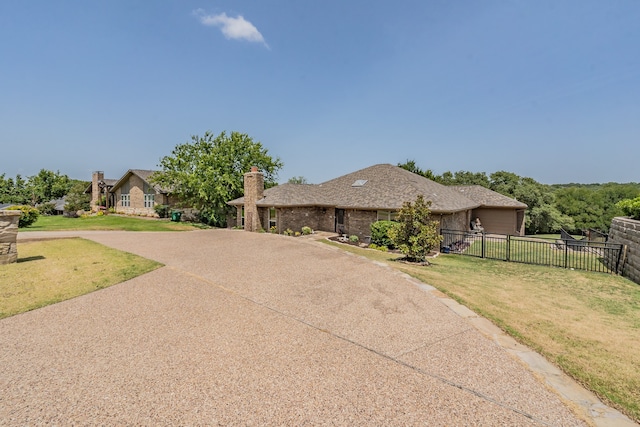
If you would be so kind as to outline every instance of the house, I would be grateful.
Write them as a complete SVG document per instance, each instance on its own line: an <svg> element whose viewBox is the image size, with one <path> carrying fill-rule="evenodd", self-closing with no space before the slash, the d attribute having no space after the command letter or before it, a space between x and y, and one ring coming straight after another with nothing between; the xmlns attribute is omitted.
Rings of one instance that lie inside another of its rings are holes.
<svg viewBox="0 0 640 427"><path fill-rule="evenodd" d="M480 206L472 210L471 215L471 219L479 218L486 232L499 234L520 235L525 235L525 213L527 205L514 199L508 197L479 185L472 185L468 186L453 186L449 187L458 191L466 197L480 204Z"/></svg>
<svg viewBox="0 0 640 427"><path fill-rule="evenodd" d="M241 224L245 230L254 231L274 228L280 234L286 229L299 230L304 226L319 230L355 235L362 239L370 235L370 224L379 220L392 220L405 201L414 202L419 194L431 202L432 217L439 222L440 229L469 230L470 221L480 216L487 232L501 233L508 230L510 234L521 235L524 231L524 212L526 205L487 189L449 187L435 182L399 167L388 164L378 164L334 179L320 184L284 184L264 190L263 174L255 169L245 174L245 196L228 202L237 208L237 224Z"/></svg>
<svg viewBox="0 0 640 427"><path fill-rule="evenodd" d="M148 170L130 169L119 179L105 179L103 171L95 171L92 176L92 182L87 191L91 193L91 207L94 212L104 203L105 208L113 208L115 212L132 215L157 216L154 207L158 205L175 205L177 201L168 191L150 182L150 177L155 171Z"/></svg>

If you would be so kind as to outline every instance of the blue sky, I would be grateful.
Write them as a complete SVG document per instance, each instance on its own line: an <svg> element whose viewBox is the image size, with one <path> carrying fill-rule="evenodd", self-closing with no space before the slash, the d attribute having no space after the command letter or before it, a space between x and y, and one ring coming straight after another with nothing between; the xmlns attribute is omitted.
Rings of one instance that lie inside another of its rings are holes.
<svg viewBox="0 0 640 427"><path fill-rule="evenodd" d="M378 163L398 163L412 158L420 167L438 172L464 170L490 173L503 169L547 183L640 182L640 2L635 0L493 1L283 1L125 0L67 1L32 0L0 2L0 174L30 176L45 168L89 181L92 170L104 170L107 177L118 178L128 169L156 169L161 157L170 154L175 145L189 141L191 135L234 130L249 134L285 163L278 177L281 182L301 175L314 184Z"/></svg>

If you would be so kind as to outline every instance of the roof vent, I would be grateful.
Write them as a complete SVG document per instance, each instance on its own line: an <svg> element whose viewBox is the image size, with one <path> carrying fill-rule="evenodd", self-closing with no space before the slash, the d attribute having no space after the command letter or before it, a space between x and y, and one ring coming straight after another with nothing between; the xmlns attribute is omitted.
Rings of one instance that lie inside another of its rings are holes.
<svg viewBox="0 0 640 427"><path fill-rule="evenodd" d="M369 180L363 179L359 179L361 180L356 180L352 185L352 187L361 187L365 185L368 181Z"/></svg>

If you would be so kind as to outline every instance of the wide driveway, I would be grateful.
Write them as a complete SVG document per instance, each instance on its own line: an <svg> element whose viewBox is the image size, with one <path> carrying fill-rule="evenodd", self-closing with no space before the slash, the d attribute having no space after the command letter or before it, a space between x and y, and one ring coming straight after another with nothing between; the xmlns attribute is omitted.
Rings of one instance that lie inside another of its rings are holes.
<svg viewBox="0 0 640 427"><path fill-rule="evenodd" d="M208 230L178 233L84 233L92 240L162 262L167 266L127 282L74 299L0 321L0 425L451 425L573 426L585 424L529 370L430 293L394 270L307 239L225 230Z"/></svg>

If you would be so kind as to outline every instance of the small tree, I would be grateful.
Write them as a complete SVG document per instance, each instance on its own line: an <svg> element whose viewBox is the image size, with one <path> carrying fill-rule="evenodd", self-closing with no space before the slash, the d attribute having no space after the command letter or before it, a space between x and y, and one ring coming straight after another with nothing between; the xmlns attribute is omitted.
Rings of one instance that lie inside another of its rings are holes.
<svg viewBox="0 0 640 427"><path fill-rule="evenodd" d="M66 202L64 208L65 211L70 212L76 212L80 210L90 210L90 195L85 193L84 191L88 184L84 182L80 181L75 183L66 196Z"/></svg>
<svg viewBox="0 0 640 427"><path fill-rule="evenodd" d="M411 202L405 202L399 212L396 218L397 224L390 228L388 232L389 237L393 243L402 253L406 255L406 259L413 262L420 261L424 261L427 254L442 241L442 236L438 234L438 222L430 219L430 209L431 201L426 201L420 194L413 205Z"/></svg>

